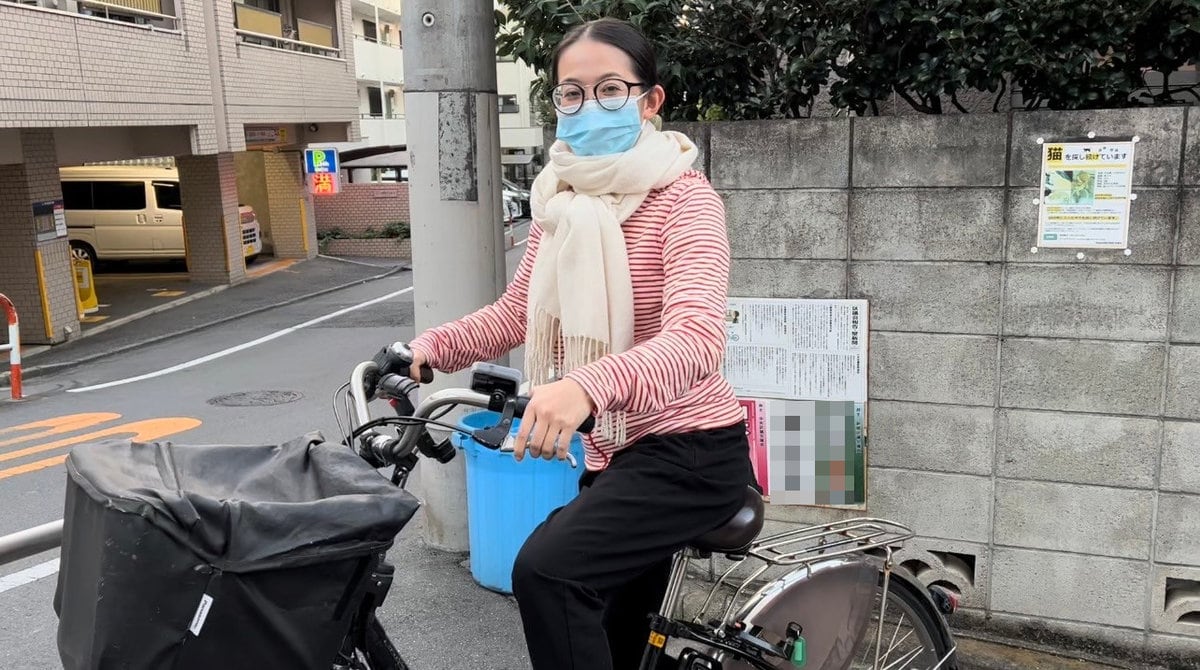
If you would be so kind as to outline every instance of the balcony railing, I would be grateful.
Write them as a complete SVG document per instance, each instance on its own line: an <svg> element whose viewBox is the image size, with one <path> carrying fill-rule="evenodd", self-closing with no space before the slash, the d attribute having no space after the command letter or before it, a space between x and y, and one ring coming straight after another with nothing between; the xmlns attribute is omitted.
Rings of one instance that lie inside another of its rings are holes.
<svg viewBox="0 0 1200 670"><path fill-rule="evenodd" d="M285 50L335 57L340 56L340 49L336 46L334 29L330 26L298 18L296 28L285 24L282 16L278 13L239 3L234 3L236 31L241 42Z"/></svg>
<svg viewBox="0 0 1200 670"><path fill-rule="evenodd" d="M284 38L282 14L244 4L235 3L235 24L238 30L278 38Z"/></svg>
<svg viewBox="0 0 1200 670"><path fill-rule="evenodd" d="M360 119L366 120L368 119L391 120L403 120L406 116L401 112L396 112L394 111L387 114L381 113L374 113L364 112L360 113Z"/></svg>
<svg viewBox="0 0 1200 670"><path fill-rule="evenodd" d="M0 0L0 3L20 6L29 8L79 14L93 18L128 24L152 30L156 29L174 31L178 29L178 18L172 13L174 9L161 0L74 0L69 2L65 0Z"/></svg>
<svg viewBox="0 0 1200 670"><path fill-rule="evenodd" d="M364 34L355 33L354 38L382 46L396 48L402 48L402 43L397 39L391 39L375 37L371 37Z"/></svg>

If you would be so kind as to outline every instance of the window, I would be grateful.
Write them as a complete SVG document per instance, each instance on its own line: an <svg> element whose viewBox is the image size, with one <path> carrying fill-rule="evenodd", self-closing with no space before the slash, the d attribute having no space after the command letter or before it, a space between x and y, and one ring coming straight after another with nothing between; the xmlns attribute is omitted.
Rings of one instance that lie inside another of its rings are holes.
<svg viewBox="0 0 1200 670"><path fill-rule="evenodd" d="M262 9L278 13L280 12L280 4L279 0L243 0L246 5L260 9Z"/></svg>
<svg viewBox="0 0 1200 670"><path fill-rule="evenodd" d="M89 210L93 208L92 197L92 186L91 182L63 182L62 189L65 209L72 210Z"/></svg>
<svg viewBox="0 0 1200 670"><path fill-rule="evenodd" d="M519 108L516 95L499 95L499 113L519 113Z"/></svg>
<svg viewBox="0 0 1200 670"><path fill-rule="evenodd" d="M99 181L93 183L93 195L94 209L101 210L142 210L146 208L146 194L144 182L115 182Z"/></svg>
<svg viewBox="0 0 1200 670"><path fill-rule="evenodd" d="M380 87L368 87L368 96L369 112L372 117L382 117L384 112L382 93Z"/></svg>
<svg viewBox="0 0 1200 670"><path fill-rule="evenodd" d="M158 208L165 209L182 210L182 206L180 186L177 182L154 182L155 195Z"/></svg>
<svg viewBox="0 0 1200 670"><path fill-rule="evenodd" d="M383 27L383 41L388 44L394 46L402 46L402 31L401 26L386 24Z"/></svg>
<svg viewBox="0 0 1200 670"><path fill-rule="evenodd" d="M363 34L366 39L373 42L378 42L378 32L376 23L368 20L363 20Z"/></svg>

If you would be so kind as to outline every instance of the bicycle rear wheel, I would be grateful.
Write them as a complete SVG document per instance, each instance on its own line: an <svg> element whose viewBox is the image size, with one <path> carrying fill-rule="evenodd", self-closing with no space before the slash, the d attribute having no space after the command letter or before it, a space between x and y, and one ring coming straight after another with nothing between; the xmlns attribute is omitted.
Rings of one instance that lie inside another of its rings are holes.
<svg viewBox="0 0 1200 670"><path fill-rule="evenodd" d="M888 590L886 607L883 612L882 636L880 633L880 605L882 601L882 587L878 592L873 616L847 670L926 670L949 667L942 662L950 652L941 633L941 623L936 620L937 616L908 585L893 579Z"/></svg>
<svg viewBox="0 0 1200 670"><path fill-rule="evenodd" d="M949 654L943 623L910 583L894 575L889 581L881 635L879 626L881 605L884 599L883 572L868 568L865 592L846 589L841 583L832 591L796 592L777 601L773 614L754 622L768 627L756 633L759 638L773 645L784 645L784 622L794 621L810 628L807 634L811 650L819 648L817 663L826 668L841 670L947 670L956 666L941 661ZM855 625L851 607L843 612L824 599L835 596L851 599L862 597L870 598L874 599L863 602L862 618ZM753 670L756 666L744 658L736 658L727 654L718 656L726 670ZM813 622L839 621L836 638L820 637ZM795 670L789 659L774 658L763 662L776 670ZM865 610L867 602L871 602L871 610ZM845 615L845 628L839 625Z"/></svg>

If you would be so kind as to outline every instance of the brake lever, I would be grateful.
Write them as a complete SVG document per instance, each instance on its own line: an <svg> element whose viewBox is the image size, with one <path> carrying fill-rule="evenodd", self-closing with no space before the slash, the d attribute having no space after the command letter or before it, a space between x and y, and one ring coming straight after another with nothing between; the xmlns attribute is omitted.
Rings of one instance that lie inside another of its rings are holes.
<svg viewBox="0 0 1200 670"><path fill-rule="evenodd" d="M511 431L519 398L514 396L508 396L500 391L493 395L493 400L497 401L503 396L504 402L500 422L491 428L477 430L472 433L472 438L487 448L504 452L515 452L515 441ZM573 469L578 469L578 464L573 454L568 451L567 459Z"/></svg>
<svg viewBox="0 0 1200 670"><path fill-rule="evenodd" d="M493 403L503 397L503 409L501 413L501 422L490 428L477 430L472 432L472 438L486 447L495 450L501 449L506 442L512 442L509 438L517 407L517 398L499 392L492 394Z"/></svg>
<svg viewBox="0 0 1200 670"><path fill-rule="evenodd" d="M509 434L506 438L503 444L499 447L499 451L504 452L515 452L515 436ZM578 465L577 461L573 454L568 451L566 455L566 459L573 469L577 469Z"/></svg>

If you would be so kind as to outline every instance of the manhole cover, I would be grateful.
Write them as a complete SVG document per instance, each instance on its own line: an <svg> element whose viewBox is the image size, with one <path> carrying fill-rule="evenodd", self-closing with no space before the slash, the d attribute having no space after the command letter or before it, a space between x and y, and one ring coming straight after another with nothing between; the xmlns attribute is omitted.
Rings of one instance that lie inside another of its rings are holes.
<svg viewBox="0 0 1200 670"><path fill-rule="evenodd" d="M271 406L293 403L303 398L303 394L292 391L264 390L262 391L254 391L234 393L215 397L208 400L208 404L219 406L234 407Z"/></svg>

